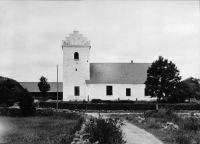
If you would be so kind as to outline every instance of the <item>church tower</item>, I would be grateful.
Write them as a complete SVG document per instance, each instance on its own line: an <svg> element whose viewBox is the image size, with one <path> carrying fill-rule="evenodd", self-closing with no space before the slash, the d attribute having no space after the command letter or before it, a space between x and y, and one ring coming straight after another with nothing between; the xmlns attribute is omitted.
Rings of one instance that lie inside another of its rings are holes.
<svg viewBox="0 0 200 144"><path fill-rule="evenodd" d="M87 92L86 80L90 80L90 48L91 48L90 43L91 42L87 41L87 38L82 36L78 31L75 31L68 37L65 38L67 39L62 41L63 57L63 101L72 101L76 100L78 101L82 100L86 100L87 98L86 94Z"/></svg>

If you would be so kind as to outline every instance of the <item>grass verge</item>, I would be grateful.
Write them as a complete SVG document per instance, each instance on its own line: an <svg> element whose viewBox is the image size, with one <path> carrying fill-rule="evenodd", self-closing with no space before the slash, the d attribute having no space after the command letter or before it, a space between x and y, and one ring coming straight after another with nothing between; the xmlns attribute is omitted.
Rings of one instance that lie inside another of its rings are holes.
<svg viewBox="0 0 200 144"><path fill-rule="evenodd" d="M82 118L77 116L76 115L76 119L66 119L67 116L37 116L33 117L4 117L5 120L9 122L12 126L12 130L6 132L4 136L4 141L9 142L7 143L12 143L16 144L21 143L36 144L34 143L43 144L70 144L72 140L73 142L74 133L78 130L79 130L82 124Z"/></svg>

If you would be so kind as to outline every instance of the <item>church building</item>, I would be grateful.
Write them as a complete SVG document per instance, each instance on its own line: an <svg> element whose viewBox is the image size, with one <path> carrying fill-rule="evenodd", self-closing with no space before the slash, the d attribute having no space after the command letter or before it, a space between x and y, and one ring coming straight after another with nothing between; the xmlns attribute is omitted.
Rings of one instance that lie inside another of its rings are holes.
<svg viewBox="0 0 200 144"><path fill-rule="evenodd" d="M81 33L80 35L78 31L74 31L72 35L71 33L66 39L62 41L63 59L63 101L72 101L77 100L77 101L97 99L106 100L150 100L150 96L145 93L145 85L144 83L147 77L147 70L151 65L151 63L135 63L132 61L129 63L90 63L90 54L91 46L89 41Z"/></svg>

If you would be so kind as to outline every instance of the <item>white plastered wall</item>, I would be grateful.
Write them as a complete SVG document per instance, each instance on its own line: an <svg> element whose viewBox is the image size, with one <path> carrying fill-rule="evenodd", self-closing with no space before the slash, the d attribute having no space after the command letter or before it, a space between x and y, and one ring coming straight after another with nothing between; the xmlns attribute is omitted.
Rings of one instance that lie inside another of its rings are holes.
<svg viewBox="0 0 200 144"><path fill-rule="evenodd" d="M63 101L76 100L82 100L87 98L85 98L86 94L86 87L85 80L89 80L90 74L89 68L90 62L89 60L90 56L89 57L90 52L89 47L82 48L78 47L79 48L73 47L71 48L63 48ZM80 88L80 96L74 96L74 88L75 86L79 86ZM77 52L79 53L79 60L74 60L74 53ZM77 68L77 72L76 70Z"/></svg>
<svg viewBox="0 0 200 144"><path fill-rule="evenodd" d="M88 97L89 95L89 100L95 99L110 100L119 100L117 99L124 100L134 100L135 102L136 98L138 100L150 100L152 99L148 96L145 96L145 85L143 84L88 84L87 87L88 87L87 92ZM112 86L112 90L113 90L112 96L107 96L106 91L106 86ZM126 88L131 88L131 96L126 96Z"/></svg>

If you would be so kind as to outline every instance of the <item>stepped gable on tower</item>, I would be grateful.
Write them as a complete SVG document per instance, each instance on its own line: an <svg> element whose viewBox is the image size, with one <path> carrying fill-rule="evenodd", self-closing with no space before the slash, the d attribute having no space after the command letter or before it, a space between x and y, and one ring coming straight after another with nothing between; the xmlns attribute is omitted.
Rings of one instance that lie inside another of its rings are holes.
<svg viewBox="0 0 200 144"><path fill-rule="evenodd" d="M67 36L66 39L62 41L62 47L74 47L72 46L81 47L90 47L90 42L89 40L88 42L86 37L82 37L84 36L81 34L80 35L78 31L74 31L72 35L71 33L68 38Z"/></svg>

